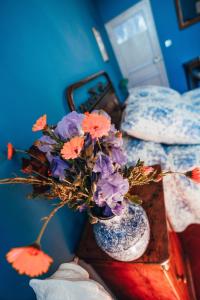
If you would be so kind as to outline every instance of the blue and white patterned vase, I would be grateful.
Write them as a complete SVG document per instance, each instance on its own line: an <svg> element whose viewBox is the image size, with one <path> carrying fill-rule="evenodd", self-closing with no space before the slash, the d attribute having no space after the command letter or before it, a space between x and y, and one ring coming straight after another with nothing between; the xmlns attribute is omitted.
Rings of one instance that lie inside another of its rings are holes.
<svg viewBox="0 0 200 300"><path fill-rule="evenodd" d="M122 214L119 216L115 216L109 219L98 219L97 223L93 225L93 229L96 241L99 247L111 257L117 260L122 261L132 261L137 259L143 255L148 245L150 237L150 229L148 219L146 214L143 208L139 205L134 204L128 201L124 209Z"/></svg>

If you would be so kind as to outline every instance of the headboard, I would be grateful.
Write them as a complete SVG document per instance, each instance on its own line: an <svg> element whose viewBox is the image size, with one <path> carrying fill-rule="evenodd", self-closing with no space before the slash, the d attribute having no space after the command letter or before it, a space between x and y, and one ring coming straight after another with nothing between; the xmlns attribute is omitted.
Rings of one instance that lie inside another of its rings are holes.
<svg viewBox="0 0 200 300"><path fill-rule="evenodd" d="M66 96L69 107L71 111L78 111L83 113L87 111L90 112L95 109L102 109L108 113L111 117L113 123L114 123L118 129L119 127L122 115L122 106L119 101L112 83L109 76L106 72L102 71L101 72L94 74L75 83L69 86L66 91ZM77 106L74 94L75 90L79 89L83 89L87 87L88 83L90 83L90 87L87 90L87 98L84 102ZM91 86L91 82L94 84Z"/></svg>

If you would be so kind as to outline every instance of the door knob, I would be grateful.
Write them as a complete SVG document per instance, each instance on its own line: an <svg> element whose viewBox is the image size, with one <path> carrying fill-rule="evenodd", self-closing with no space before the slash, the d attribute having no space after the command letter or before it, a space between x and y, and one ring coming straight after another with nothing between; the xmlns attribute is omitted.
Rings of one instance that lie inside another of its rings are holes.
<svg viewBox="0 0 200 300"><path fill-rule="evenodd" d="M154 64L158 63L163 59L159 56L155 56L157 57L154 57L153 62Z"/></svg>

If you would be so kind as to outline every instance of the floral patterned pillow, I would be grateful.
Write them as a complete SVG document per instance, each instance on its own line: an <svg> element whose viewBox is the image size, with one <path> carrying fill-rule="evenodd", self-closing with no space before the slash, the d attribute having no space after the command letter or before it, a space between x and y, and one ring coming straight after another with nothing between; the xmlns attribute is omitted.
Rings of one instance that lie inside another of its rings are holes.
<svg viewBox="0 0 200 300"><path fill-rule="evenodd" d="M132 89L129 97L127 101L127 105L125 110L121 129L129 135L143 140L169 144L200 144L200 106L198 101L184 101L179 93L169 88L150 86L143 87Z"/></svg>
<svg viewBox="0 0 200 300"><path fill-rule="evenodd" d="M124 152L127 158L127 164L130 165L136 164L139 159L143 161L144 161L145 165L160 165L164 171L166 169L167 159L167 155L162 145L158 143L144 141L130 137L124 137L123 140L123 146Z"/></svg>

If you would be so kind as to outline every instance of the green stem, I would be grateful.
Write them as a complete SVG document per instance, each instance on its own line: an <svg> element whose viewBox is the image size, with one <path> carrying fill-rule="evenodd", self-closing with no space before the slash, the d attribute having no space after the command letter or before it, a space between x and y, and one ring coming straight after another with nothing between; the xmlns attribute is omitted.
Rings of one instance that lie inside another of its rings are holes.
<svg viewBox="0 0 200 300"><path fill-rule="evenodd" d="M53 185L51 184L53 183L44 181L34 178L29 178L18 177L14 178L10 178L0 179L0 184L31 184L48 185Z"/></svg>
<svg viewBox="0 0 200 300"><path fill-rule="evenodd" d="M176 172L170 171L168 171L161 174L165 175L163 176L168 175L175 174L182 175L186 175L184 173L175 171Z"/></svg>
<svg viewBox="0 0 200 300"><path fill-rule="evenodd" d="M100 144L99 139L97 139L97 143L101 152L102 152L102 148Z"/></svg>
<svg viewBox="0 0 200 300"><path fill-rule="evenodd" d="M54 208L48 216L45 221L41 229L35 242L36 244L40 245L41 239L49 222L59 209L65 205L65 202L62 202L62 203Z"/></svg>

